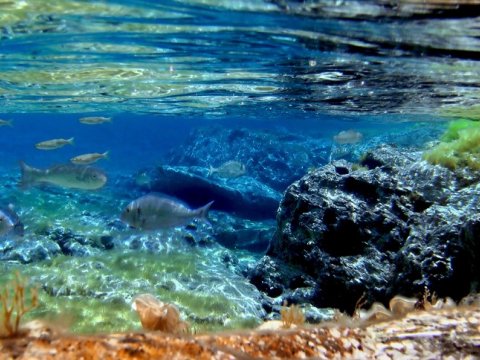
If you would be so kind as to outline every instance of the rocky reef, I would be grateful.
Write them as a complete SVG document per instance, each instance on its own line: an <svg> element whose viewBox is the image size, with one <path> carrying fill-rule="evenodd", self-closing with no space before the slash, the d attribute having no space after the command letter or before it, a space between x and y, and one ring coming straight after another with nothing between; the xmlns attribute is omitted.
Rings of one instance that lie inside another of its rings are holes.
<svg viewBox="0 0 480 360"><path fill-rule="evenodd" d="M480 279L480 244L477 240L480 232L479 174L468 169L459 169L455 172L421 160L421 153L384 145L366 153L358 165L341 160L312 171L288 188L281 202L277 215L277 228L266 255L249 273L252 282L276 301L280 298L295 302L307 302L319 307L333 307L352 312L357 301L363 296L367 302L384 301L399 293L408 296L421 294L426 288L440 296L448 296L458 299L475 290Z"/></svg>

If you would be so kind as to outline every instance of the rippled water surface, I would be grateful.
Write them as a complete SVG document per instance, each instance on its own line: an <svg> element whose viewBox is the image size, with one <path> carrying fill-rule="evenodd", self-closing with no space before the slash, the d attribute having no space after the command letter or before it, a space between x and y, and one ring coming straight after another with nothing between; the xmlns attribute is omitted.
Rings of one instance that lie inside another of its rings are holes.
<svg viewBox="0 0 480 360"><path fill-rule="evenodd" d="M291 109L327 113L436 113L476 105L478 99L480 32L476 18L448 16L433 16L393 12L392 7L371 5L382 1L341 2L336 6L314 8L294 2L183 0L171 1L56 1L1 1L0 24L0 103L5 112L74 112L107 111L165 114L195 114L221 116L232 114L249 115L253 109L281 112Z"/></svg>

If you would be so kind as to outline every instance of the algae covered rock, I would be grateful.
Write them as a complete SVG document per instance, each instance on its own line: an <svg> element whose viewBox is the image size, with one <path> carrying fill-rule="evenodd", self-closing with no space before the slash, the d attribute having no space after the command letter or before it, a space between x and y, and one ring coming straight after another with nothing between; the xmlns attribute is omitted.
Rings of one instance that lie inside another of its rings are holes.
<svg viewBox="0 0 480 360"><path fill-rule="evenodd" d="M425 152L424 159L433 164L441 165L451 170L467 168L473 171L480 171L480 122L468 120L457 120L451 122L447 130L443 136L440 143Z"/></svg>

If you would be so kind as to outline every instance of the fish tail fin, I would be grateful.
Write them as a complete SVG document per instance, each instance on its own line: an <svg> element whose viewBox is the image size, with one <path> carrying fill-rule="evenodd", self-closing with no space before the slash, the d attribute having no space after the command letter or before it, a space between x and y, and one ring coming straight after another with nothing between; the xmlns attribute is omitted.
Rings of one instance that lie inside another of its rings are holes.
<svg viewBox="0 0 480 360"><path fill-rule="evenodd" d="M199 208L195 211L198 218L207 219L208 219L208 213L212 204L215 202L213 200L202 207Z"/></svg>
<svg viewBox="0 0 480 360"><path fill-rule="evenodd" d="M20 182L19 180L18 186L22 189L26 189L31 186L36 182L38 175L41 171L41 170L32 167L28 165L23 161L20 161L21 177Z"/></svg>
<svg viewBox="0 0 480 360"><path fill-rule="evenodd" d="M106 151L102 154L103 158L108 159L109 159L109 152L111 151L108 150Z"/></svg>
<svg viewBox="0 0 480 360"><path fill-rule="evenodd" d="M13 127L13 125L12 120L8 120L6 124L8 125L6 126Z"/></svg>
<svg viewBox="0 0 480 360"><path fill-rule="evenodd" d="M70 145L74 145L74 137L72 137L67 140L67 141Z"/></svg>

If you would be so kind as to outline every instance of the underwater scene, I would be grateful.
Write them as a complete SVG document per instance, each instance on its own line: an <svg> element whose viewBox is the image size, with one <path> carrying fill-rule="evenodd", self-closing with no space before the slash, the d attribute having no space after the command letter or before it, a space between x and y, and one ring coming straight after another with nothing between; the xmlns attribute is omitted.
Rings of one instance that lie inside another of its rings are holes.
<svg viewBox="0 0 480 360"><path fill-rule="evenodd" d="M266 321L280 319L287 304L298 306L309 325L332 319L338 311L351 315L361 305L367 308L376 302L386 304L395 296L422 298L426 293L456 301L479 291L480 275L480 173L480 47L479 8L469 2L402 1L184 0L84 1L0 0L0 301L7 305L11 282L23 280L30 308L21 315L23 323L37 318L76 334L142 331L135 300L142 293L175 307L189 333L252 329Z"/></svg>

